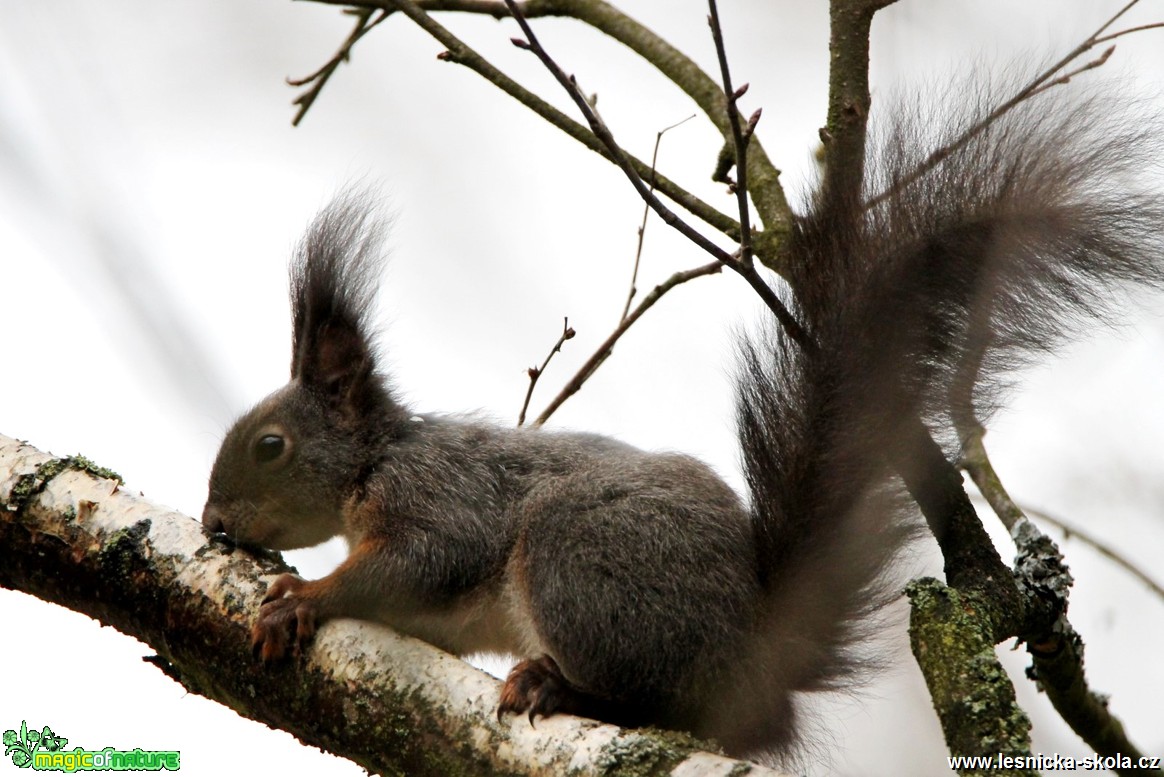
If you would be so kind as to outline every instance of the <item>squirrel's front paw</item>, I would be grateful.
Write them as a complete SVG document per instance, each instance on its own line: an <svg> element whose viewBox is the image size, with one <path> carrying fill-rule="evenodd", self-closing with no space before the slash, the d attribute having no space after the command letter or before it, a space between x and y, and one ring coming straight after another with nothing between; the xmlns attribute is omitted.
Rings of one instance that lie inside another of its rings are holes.
<svg viewBox="0 0 1164 777"><path fill-rule="evenodd" d="M258 618L252 629L252 650L265 661L277 660L287 655L290 647L296 652L314 636L317 620L317 609L313 600L304 595L303 588L308 585L303 579L291 574L283 574L271 585L260 609Z"/></svg>

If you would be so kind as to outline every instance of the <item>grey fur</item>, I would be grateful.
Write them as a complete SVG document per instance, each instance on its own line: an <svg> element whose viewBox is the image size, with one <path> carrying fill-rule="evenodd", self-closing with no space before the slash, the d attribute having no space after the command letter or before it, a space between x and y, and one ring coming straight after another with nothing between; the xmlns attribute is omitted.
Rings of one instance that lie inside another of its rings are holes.
<svg viewBox="0 0 1164 777"><path fill-rule="evenodd" d="M941 435L952 413L986 413L1000 401L1009 370L1075 334L1084 319L1108 316L1116 287L1162 283L1161 199L1138 182L1134 168L1154 150L1131 117L1092 97L1074 101L1057 90L1008 116L928 174L873 208L816 195L794 230L788 276L797 295L791 306L813 339L806 351L777 331L742 344L738 410L749 503L745 503L705 465L685 455L644 452L605 437L501 427L455 416L415 415L377 374L367 315L378 272L376 230L358 196L341 197L317 219L291 268L294 320L292 382L241 418L225 439L212 473L204 523L245 543L290 549L342 533L354 549L349 563L294 595L310 601L320 619L345 615L382 621L456 653L487 651L553 656L566 680L611 721L670 726L717 739L731 754L788 753L796 742L798 693L848 687L864 666L857 649L873 614L898 591L894 563L917 526L898 477L911 460L902 425L925 417ZM948 120L935 140L922 114L905 111L871 157L870 192L896 183L971 118Z"/></svg>

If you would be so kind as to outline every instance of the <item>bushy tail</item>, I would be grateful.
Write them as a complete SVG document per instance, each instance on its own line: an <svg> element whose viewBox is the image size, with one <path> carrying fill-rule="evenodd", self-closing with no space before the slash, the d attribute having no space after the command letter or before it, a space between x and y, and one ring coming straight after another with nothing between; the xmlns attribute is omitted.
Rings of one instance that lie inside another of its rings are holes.
<svg viewBox="0 0 1164 777"><path fill-rule="evenodd" d="M910 442L921 418L946 445L955 445L953 418L986 419L999 404L1014 369L1082 332L1088 322L1111 321L1132 288L1164 285L1164 199L1146 182L1146 172L1159 165L1159 127L1109 99L1055 88L1017 107L966 142L955 142L997 103L986 93L956 95L944 101L957 112L937 120L930 111L893 106L894 120L869 146L866 191L860 203L818 194L796 228L788 277L794 293L794 311L813 341L806 349L779 332L744 347L738 402L745 466L770 607L757 654L777 648L766 669L772 699L788 699L796 692L838 687L859 665L857 644L867 617L897 589L887 572L910 532L915 508L902 496L899 476L911 460ZM794 729L789 721L782 732L786 741Z"/></svg>

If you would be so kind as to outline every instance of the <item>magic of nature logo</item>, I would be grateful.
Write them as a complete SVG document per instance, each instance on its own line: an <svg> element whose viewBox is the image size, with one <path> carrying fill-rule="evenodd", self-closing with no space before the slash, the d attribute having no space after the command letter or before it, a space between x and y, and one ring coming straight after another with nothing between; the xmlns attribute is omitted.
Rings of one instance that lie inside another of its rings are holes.
<svg viewBox="0 0 1164 777"><path fill-rule="evenodd" d="M109 747L98 750L87 750L77 747L71 750L64 749L70 740L54 733L48 725L41 729L29 728L26 721L22 721L20 730L7 730L3 732L4 756L10 756L14 765L20 768L30 768L40 771L59 771L71 773L79 771L177 771L180 767L180 751L154 751L137 748L130 750L120 750Z"/></svg>

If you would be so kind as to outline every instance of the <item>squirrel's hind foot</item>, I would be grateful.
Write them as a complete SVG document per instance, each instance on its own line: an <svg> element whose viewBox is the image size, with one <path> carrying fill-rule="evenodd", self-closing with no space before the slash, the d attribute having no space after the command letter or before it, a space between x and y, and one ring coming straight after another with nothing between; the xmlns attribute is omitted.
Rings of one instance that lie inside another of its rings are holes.
<svg viewBox="0 0 1164 777"><path fill-rule="evenodd" d="M544 655L539 658L523 660L512 668L502 688L497 714L499 722L505 713L527 713L532 726L536 716L546 717L558 713L566 713L609 721L612 702L592 695L574 685L565 677L555 659L548 655Z"/></svg>

